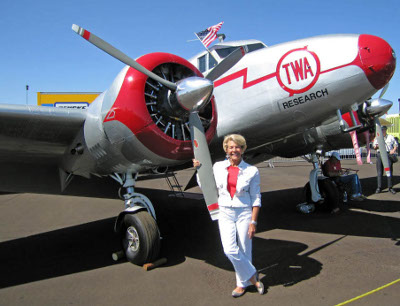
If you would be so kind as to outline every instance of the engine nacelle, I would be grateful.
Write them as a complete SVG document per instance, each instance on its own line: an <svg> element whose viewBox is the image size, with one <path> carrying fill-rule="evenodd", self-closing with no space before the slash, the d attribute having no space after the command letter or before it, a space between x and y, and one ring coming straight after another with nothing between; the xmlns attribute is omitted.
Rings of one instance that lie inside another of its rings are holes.
<svg viewBox="0 0 400 306"><path fill-rule="evenodd" d="M128 169L134 171L139 171L156 167L180 164L192 158L193 154L190 138L189 119L189 112L184 109L179 109L169 100L169 89L138 71L126 65L118 75L108 90L96 99L88 109L88 118L85 123L84 129L85 141L87 148L95 160L100 174L110 168L115 172L124 172ZM175 82L193 76L203 77L200 71L186 60L175 55L164 53L150 53L136 60L149 70L170 81ZM210 103L203 108L200 112L208 143L213 138L216 130L217 116L213 98Z"/></svg>

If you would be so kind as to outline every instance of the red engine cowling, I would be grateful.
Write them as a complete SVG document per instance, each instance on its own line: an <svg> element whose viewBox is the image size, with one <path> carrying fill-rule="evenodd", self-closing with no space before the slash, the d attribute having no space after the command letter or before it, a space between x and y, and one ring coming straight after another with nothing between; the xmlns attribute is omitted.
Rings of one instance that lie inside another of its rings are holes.
<svg viewBox="0 0 400 306"><path fill-rule="evenodd" d="M124 77L120 80L118 85L114 84L109 91L114 92L112 100L103 105L103 121L104 131L109 139L116 135L116 126L121 124L126 127L133 137L153 153L162 159L179 161L191 159L193 154L188 123L188 112L171 104L168 99L168 89L140 72L132 68L128 68ZM138 63L160 76L173 82L192 76L204 77L199 70L183 58L168 53L151 53L137 59ZM206 133L208 143L213 138L216 130L217 116L213 99L200 113ZM124 153L126 160L133 160L127 155L129 150ZM120 86L119 91L114 87Z"/></svg>

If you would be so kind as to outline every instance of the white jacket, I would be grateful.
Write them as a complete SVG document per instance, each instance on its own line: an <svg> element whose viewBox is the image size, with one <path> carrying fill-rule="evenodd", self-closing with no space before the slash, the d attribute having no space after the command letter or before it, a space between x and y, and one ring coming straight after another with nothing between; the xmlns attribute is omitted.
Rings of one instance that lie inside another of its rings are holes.
<svg viewBox="0 0 400 306"><path fill-rule="evenodd" d="M391 151L393 148L398 146L396 140L393 135L389 134L387 134L384 138L386 149L387 152ZM378 141L376 137L373 142L373 146L374 146L378 145ZM380 152L379 147L377 151Z"/></svg>
<svg viewBox="0 0 400 306"><path fill-rule="evenodd" d="M260 177L258 169L242 160L238 166L239 170L237 181L236 190L233 198L232 199L227 188L228 174L227 168L231 165L228 159L214 164L213 169L214 174L219 196L218 201L218 205L224 207L246 207L261 206L260 181Z"/></svg>

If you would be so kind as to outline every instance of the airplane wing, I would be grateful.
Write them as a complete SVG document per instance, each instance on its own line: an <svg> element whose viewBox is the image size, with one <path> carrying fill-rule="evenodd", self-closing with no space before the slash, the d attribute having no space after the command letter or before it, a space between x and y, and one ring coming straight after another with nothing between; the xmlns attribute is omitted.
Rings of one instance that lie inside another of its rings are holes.
<svg viewBox="0 0 400 306"><path fill-rule="evenodd" d="M73 109L26 105L14 105L0 104L0 162L46 162L54 162L63 155L67 147L74 138L82 126L86 118L86 111Z"/></svg>

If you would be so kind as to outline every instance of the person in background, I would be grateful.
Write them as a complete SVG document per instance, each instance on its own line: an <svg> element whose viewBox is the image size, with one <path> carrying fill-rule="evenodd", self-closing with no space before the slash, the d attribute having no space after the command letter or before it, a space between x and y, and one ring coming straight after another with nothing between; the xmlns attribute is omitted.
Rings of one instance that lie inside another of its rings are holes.
<svg viewBox="0 0 400 306"><path fill-rule="evenodd" d="M382 193L382 186L383 166L380 153L381 147L380 149L376 136L373 143L373 148L378 151L376 157L377 179L377 188L375 193ZM382 126L382 133L384 138L385 144L385 149L388 154L395 154L397 150L398 145L393 135L387 135L387 126ZM396 194L396 191L392 188L393 166L392 160L388 159L391 175L387 177L387 181L388 189L392 194Z"/></svg>
<svg viewBox="0 0 400 306"><path fill-rule="evenodd" d="M264 284L259 280L257 271L252 262L252 239L255 235L258 217L261 205L260 182L260 176L257 168L248 164L243 161L243 154L247 148L245 140L243 136L236 134L232 134L225 137L223 143L223 147L227 157L224 161L216 162L213 167L213 170L218 191L219 219L219 227L221 240L225 254L232 263L236 273L236 280L237 286L232 292L232 296L236 298L241 296L246 292L246 288L252 284L255 286L260 294L264 293ZM200 167L201 165L198 160L193 159L193 167Z"/></svg>
<svg viewBox="0 0 400 306"><path fill-rule="evenodd" d="M346 171L342 168L340 160L341 160L339 152L333 152L328 160L324 164L322 168L323 172L325 176L337 179L340 183L347 184L351 183L351 187L352 193L350 199L356 201L363 201L365 198L362 193L362 189L361 184L359 178L357 174L345 174Z"/></svg>

